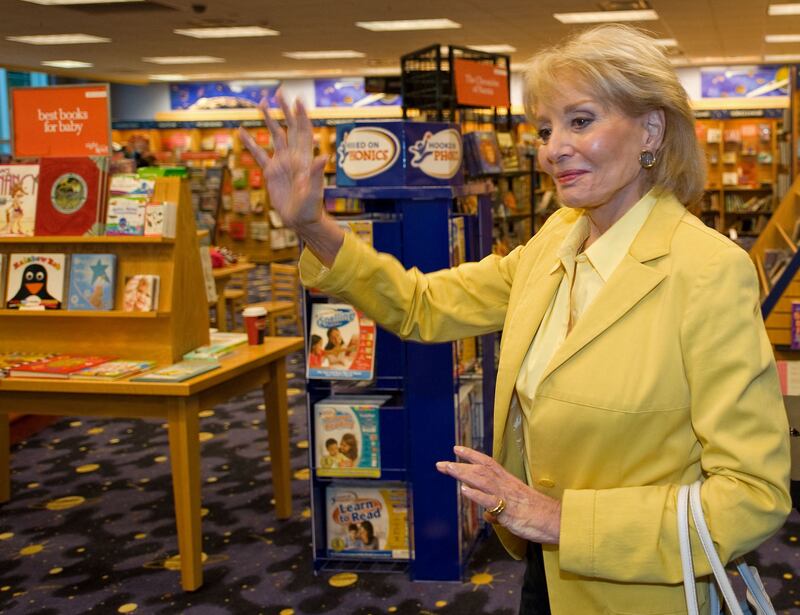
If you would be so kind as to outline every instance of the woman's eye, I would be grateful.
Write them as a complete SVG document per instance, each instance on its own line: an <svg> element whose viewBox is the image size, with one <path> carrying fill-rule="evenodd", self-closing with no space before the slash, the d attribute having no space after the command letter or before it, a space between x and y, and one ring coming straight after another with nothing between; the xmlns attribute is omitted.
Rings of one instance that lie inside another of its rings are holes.
<svg viewBox="0 0 800 615"><path fill-rule="evenodd" d="M537 131L539 139L545 143L548 141L551 135L551 129L547 128L542 128Z"/></svg>
<svg viewBox="0 0 800 615"><path fill-rule="evenodd" d="M584 128L589 125L592 121L590 118L575 118L573 121L573 125L578 128Z"/></svg>

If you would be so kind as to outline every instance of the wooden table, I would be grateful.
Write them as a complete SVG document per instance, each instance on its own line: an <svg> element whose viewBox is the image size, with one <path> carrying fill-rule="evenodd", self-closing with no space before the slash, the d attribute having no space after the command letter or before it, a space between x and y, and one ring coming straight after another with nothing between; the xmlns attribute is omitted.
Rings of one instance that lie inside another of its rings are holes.
<svg viewBox="0 0 800 615"><path fill-rule="evenodd" d="M216 308L217 329L220 331L227 331L227 308L224 294L225 288L234 275L250 271L255 268L255 263L245 261L226 266L212 269L212 273L215 281L217 297Z"/></svg>
<svg viewBox="0 0 800 615"><path fill-rule="evenodd" d="M259 387L263 389L277 518L288 518L291 514L291 490L285 360L286 355L302 348L303 340L298 337L269 337L262 346L243 346L221 361L221 368L180 383L145 383L126 380L107 382L51 379L11 378L0 380L0 503L10 500L10 467L9 412L13 410L60 416L98 416L120 418L167 419L174 499L181 567L181 584L186 591L196 590L202 583L201 496L199 430L199 413L245 392Z"/></svg>

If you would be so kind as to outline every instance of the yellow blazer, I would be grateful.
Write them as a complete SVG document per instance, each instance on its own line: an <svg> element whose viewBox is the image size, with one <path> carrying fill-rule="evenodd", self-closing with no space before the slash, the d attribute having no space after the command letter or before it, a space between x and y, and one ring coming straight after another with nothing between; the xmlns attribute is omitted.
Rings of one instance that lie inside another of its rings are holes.
<svg viewBox="0 0 800 615"><path fill-rule="evenodd" d="M694 218L671 194L662 194L621 264L569 334L544 373L536 394L527 459L536 489L562 501L561 544L544 547L545 567L553 615L601 614L658 615L685 613L675 509L678 486L706 476L701 498L710 529L723 561L753 549L781 526L790 509L788 425L771 348L761 319L756 274L747 253ZM563 275L555 252L580 212L563 208L526 244L505 257L489 256L481 261L426 275L374 250L349 234L330 272L307 252L300 258L303 281L356 305L386 328L409 340L438 342L503 330L495 399L493 456L523 481L522 451L509 419L516 378L533 337ZM506 549L518 559L524 555L525 541L496 526ZM710 571L700 555L694 568L699 575ZM707 594L706 584L700 583L701 603Z"/></svg>

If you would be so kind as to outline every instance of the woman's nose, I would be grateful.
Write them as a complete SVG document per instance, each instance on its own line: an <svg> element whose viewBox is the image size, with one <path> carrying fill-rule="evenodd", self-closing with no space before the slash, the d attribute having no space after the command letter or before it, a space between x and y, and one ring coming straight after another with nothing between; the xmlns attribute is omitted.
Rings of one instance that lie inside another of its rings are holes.
<svg viewBox="0 0 800 615"><path fill-rule="evenodd" d="M569 133L562 130L552 129L551 133L545 146L545 152L549 163L555 163L563 157L571 155L573 151L573 145Z"/></svg>

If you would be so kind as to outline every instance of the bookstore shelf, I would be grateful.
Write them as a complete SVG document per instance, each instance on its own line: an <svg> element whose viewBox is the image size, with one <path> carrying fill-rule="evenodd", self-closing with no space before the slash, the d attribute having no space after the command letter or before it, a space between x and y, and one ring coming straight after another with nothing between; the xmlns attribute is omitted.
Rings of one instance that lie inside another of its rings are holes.
<svg viewBox="0 0 800 615"><path fill-rule="evenodd" d="M0 242L7 244L106 244L123 245L127 244L138 245L144 244L151 245L174 245L176 239L157 236L45 236L27 236L25 237L4 237L0 238Z"/></svg>
<svg viewBox="0 0 800 615"><path fill-rule="evenodd" d="M120 310L100 311L78 310L69 310L65 309L57 310L30 310L0 309L0 316L4 317L21 318L26 318L30 317L37 318L102 318L145 319L166 318L170 316L170 312L162 311L136 312L128 312Z"/></svg>
<svg viewBox="0 0 800 615"><path fill-rule="evenodd" d="M471 444L491 440L491 420L486 415L492 407L494 386L494 335L481 337L481 377L471 371L462 378L456 374L456 343L424 344L405 342L379 327L376 332L374 379L366 384L312 379L307 382L309 423L314 426L315 404L323 400L359 395L392 395L378 410L380 449L380 470L374 478L318 477L314 454L320 444L314 429L310 429L312 534L315 570L380 571L406 572L415 580L461 580L468 556L481 533L479 520L477 529L465 530L464 506L455 481L436 472L435 461L452 458L461 425L458 400L461 385L481 383L473 411L479 414L484 433ZM361 199L364 213L360 218L372 220L372 242L377 250L394 255L406 266L430 272L449 267L452 255L449 237L456 218L464 228L466 260L476 260L490 252L492 227L491 181L460 187L438 186L428 187L327 188L326 197ZM336 557L327 540L327 490L333 487L350 488L359 489L397 489L398 485L407 490L410 560ZM454 199L467 195L478 196L478 212L473 215L453 214ZM304 297L306 318L309 323L314 305L328 301L324 296L306 292Z"/></svg>

